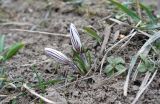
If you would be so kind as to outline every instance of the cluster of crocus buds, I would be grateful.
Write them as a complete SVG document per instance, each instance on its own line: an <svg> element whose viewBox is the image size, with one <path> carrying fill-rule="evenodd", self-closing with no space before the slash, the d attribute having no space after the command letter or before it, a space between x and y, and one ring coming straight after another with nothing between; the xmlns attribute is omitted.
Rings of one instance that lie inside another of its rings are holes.
<svg viewBox="0 0 160 104"><path fill-rule="evenodd" d="M82 51L82 45L80 39L79 34L75 26L73 26L75 25L71 23L70 26L70 37L73 49L76 53L79 53L81 57L85 64L86 63L87 63L86 57L85 56ZM49 48L45 48L45 53L52 58L56 59L58 61L63 64L71 66L73 69L78 69L77 67L72 60L62 53L54 49Z"/></svg>

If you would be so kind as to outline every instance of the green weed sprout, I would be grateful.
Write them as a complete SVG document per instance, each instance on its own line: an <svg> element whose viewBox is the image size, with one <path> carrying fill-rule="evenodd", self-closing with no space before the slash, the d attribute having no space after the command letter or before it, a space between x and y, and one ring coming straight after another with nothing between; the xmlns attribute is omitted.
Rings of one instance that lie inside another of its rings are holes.
<svg viewBox="0 0 160 104"><path fill-rule="evenodd" d="M141 61L141 62L138 67L138 71L142 73L144 73L148 71L150 72L154 72L155 70L155 64L151 61L145 56L142 54L140 55Z"/></svg>
<svg viewBox="0 0 160 104"><path fill-rule="evenodd" d="M126 69L124 65L125 63L125 61L120 57L114 58L116 57L111 56L107 58L108 63L110 63L106 66L105 71L105 73L109 76L110 76L117 72L119 73L123 73Z"/></svg>
<svg viewBox="0 0 160 104"><path fill-rule="evenodd" d="M91 57L89 52L84 49L80 40L79 34L74 24L71 23L70 26L70 37L72 45L73 51L73 58L71 59L67 57L67 56L60 52L54 49L49 48L45 48L45 53L52 58L56 59L56 60L65 65L69 65L74 71L77 70L82 74L86 74L89 68L90 68L91 62Z"/></svg>
<svg viewBox="0 0 160 104"><path fill-rule="evenodd" d="M2 88L4 84L5 81L7 81L7 77L5 67L5 62L12 58L12 57L16 55L19 50L24 47L24 44L20 42L16 43L12 45L8 48L5 48L5 35L0 35L0 88Z"/></svg>

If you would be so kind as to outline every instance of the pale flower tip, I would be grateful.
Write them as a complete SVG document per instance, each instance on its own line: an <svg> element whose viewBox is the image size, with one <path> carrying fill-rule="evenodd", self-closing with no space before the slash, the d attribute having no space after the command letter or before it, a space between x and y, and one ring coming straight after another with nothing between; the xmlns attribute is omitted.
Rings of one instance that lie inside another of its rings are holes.
<svg viewBox="0 0 160 104"><path fill-rule="evenodd" d="M51 48L44 48L45 51L47 51Z"/></svg>
<svg viewBox="0 0 160 104"><path fill-rule="evenodd" d="M51 50L50 48L44 48L45 53L49 53L47 52Z"/></svg>
<svg viewBox="0 0 160 104"><path fill-rule="evenodd" d="M75 27L75 26L72 22L70 25L70 28Z"/></svg>

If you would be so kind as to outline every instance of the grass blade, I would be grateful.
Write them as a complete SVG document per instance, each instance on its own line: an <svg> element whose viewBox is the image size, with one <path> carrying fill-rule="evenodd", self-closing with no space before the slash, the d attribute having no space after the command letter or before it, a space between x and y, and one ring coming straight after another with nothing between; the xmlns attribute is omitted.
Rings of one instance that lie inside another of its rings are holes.
<svg viewBox="0 0 160 104"><path fill-rule="evenodd" d="M4 45L5 35L0 35L0 53L3 52L4 48Z"/></svg>
<svg viewBox="0 0 160 104"><path fill-rule="evenodd" d="M100 43L102 41L101 38L97 32L93 27L89 26L87 27L85 27L83 28L86 33L90 36L95 39Z"/></svg>
<svg viewBox="0 0 160 104"><path fill-rule="evenodd" d="M114 0L109 0L111 3L115 5L128 15L133 19L136 21L140 21L140 19L138 15L133 11L129 9L120 3Z"/></svg>
<svg viewBox="0 0 160 104"><path fill-rule="evenodd" d="M143 27L141 28L140 26L140 29L147 30L159 29L160 28L160 24L148 24Z"/></svg>
<svg viewBox="0 0 160 104"><path fill-rule="evenodd" d="M144 4L140 3L140 7L144 10L150 19L150 20L152 24L156 24L156 18L152 13L150 9L146 6Z"/></svg>
<svg viewBox="0 0 160 104"><path fill-rule="evenodd" d="M20 42L15 44L14 44L9 48L7 52L4 56L4 61L8 60L14 56L20 49L24 47L24 44Z"/></svg>
<svg viewBox="0 0 160 104"><path fill-rule="evenodd" d="M80 55L75 52L74 55L73 59L74 57L74 61L78 67L78 68L80 72L80 73L84 74L88 72L87 71L85 63L82 59Z"/></svg>
<svg viewBox="0 0 160 104"><path fill-rule="evenodd" d="M92 59L91 52L89 51L87 51L86 56L87 56L87 60L89 64L90 67L93 60Z"/></svg>
<svg viewBox="0 0 160 104"><path fill-rule="evenodd" d="M41 83L44 81L43 79L39 74L35 68L35 66L33 66L32 70L34 71L32 72L36 74L36 78L38 79L38 85L40 86L38 86L43 92L45 90L45 86Z"/></svg>

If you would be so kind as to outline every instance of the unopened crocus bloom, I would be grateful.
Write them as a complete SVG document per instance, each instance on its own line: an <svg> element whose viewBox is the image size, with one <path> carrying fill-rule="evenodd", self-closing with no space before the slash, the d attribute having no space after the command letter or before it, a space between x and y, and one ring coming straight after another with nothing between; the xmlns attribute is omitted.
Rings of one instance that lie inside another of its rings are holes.
<svg viewBox="0 0 160 104"><path fill-rule="evenodd" d="M85 63L86 64L88 64L85 54L82 52L82 45L80 39L79 34L74 24L71 23L70 26L70 35L72 46L74 50L75 51L80 54L80 55L82 59Z"/></svg>
<svg viewBox="0 0 160 104"><path fill-rule="evenodd" d="M82 50L82 45L80 39L79 34L74 24L71 23L70 26L70 35L71 41L74 51L78 52L79 54Z"/></svg>
<svg viewBox="0 0 160 104"><path fill-rule="evenodd" d="M45 48L45 53L52 58L56 59L58 61L63 64L70 65L73 69L77 69L76 65L72 62L72 60L62 53L54 49L50 48Z"/></svg>

